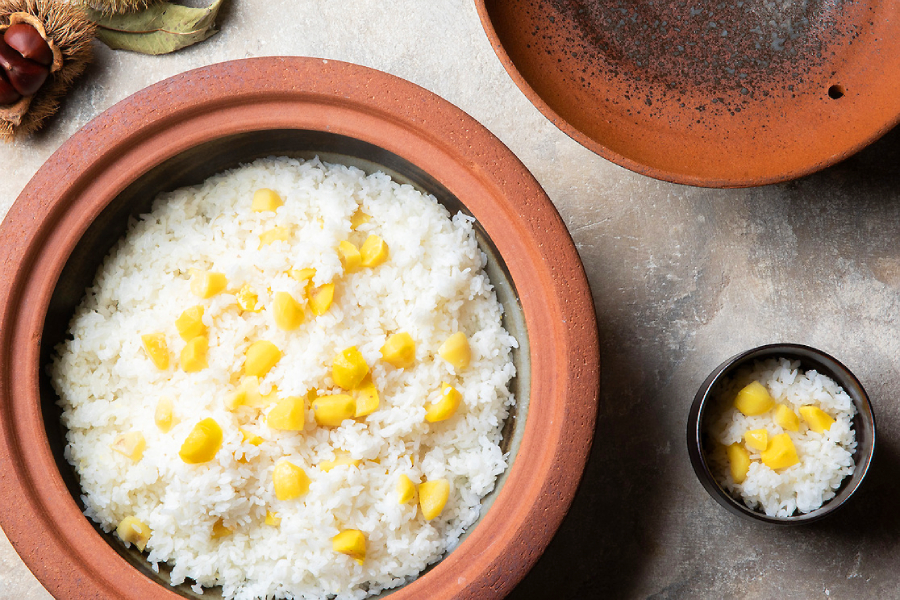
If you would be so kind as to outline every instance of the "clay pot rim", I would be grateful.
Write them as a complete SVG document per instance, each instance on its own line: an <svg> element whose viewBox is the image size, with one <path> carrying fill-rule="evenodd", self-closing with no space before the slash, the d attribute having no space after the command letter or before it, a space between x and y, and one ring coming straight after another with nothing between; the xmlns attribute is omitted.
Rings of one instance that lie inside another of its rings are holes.
<svg viewBox="0 0 900 600"><path fill-rule="evenodd" d="M786 167L777 160L751 174L706 175L657 167L634 159L605 145L601 140L584 132L555 110L522 74L498 35L487 6L490 0L476 0L476 7L485 33L500 62L516 85L532 104L555 126L572 139L601 157L638 174L677 184L711 188L745 188L781 183L807 176L834 165L852 156L876 141L900 124L900 103L894 102L890 111L882 107L864 106L853 114L856 121L864 121L859 116L867 110L877 110L878 118L873 124L867 115L862 127L863 134L847 139L819 136L814 140L829 151L816 159L795 167ZM866 94L873 95L883 79L880 68L867 73L857 73L861 82L867 84ZM890 42L890 47L873 50L872 55L889 55L899 47L893 35L869 36L877 42ZM742 157L745 147L734 150L734 158ZM775 106L772 111L790 110L790 106ZM877 91L880 98L885 97L891 92ZM579 49L573 46L572 52Z"/></svg>
<svg viewBox="0 0 900 600"><path fill-rule="evenodd" d="M38 387L39 342L47 306L62 267L86 227L127 184L164 160L199 143L241 132L272 129L313 129L346 135L380 146L420 167L462 199L496 244L519 294L531 344L531 399L520 451L493 506L461 546L421 578L391 595L395 598L499 597L509 592L539 558L568 509L582 475L593 435L599 389L599 344L591 291L575 247L553 204L521 162L495 136L460 109L412 83L378 71L337 61L295 57L269 57L220 63L178 75L135 94L103 113L71 138L42 166L11 208L0 230L0 241L8 256L0 267L0 433L0 471L6 475L0 490L0 525L28 567L54 596L108 598L180 597L140 574L108 545L82 515L59 475L43 428Z"/></svg>

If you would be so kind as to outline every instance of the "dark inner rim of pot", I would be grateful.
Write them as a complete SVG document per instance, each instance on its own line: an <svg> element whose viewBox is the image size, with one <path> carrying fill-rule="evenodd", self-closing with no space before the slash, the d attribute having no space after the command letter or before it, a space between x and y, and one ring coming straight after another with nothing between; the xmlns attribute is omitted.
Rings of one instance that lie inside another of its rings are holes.
<svg viewBox="0 0 900 600"><path fill-rule="evenodd" d="M82 493L76 471L64 458L66 432L61 422L62 411L46 370L55 347L66 338L69 323L87 288L92 284L99 266L114 244L125 234L130 219L149 212L152 202L159 193L199 184L213 175L266 156L287 156L308 159L318 156L324 161L355 166L369 173L380 169L399 182L411 184L421 191L431 194L453 214L460 212L472 216L462 202L432 176L400 156L372 144L338 134L307 130L265 130L232 135L210 141L185 151L165 161L140 177L113 200L90 225L68 258L49 303L41 339L39 379L42 415L50 446L63 481L79 508L83 510ZM509 386L517 401L503 427L501 446L511 465L517 453L524 430L530 391L529 346L522 310L512 278L499 252L477 220L473 225L479 245L488 258L487 272L504 308L503 325L519 342L519 347L512 352L517 374ZM93 520L88 521L116 552L142 573L186 598L221 598L220 588L206 588L202 597L192 592L189 580L179 586L168 587L170 567L160 562L160 574L154 573L144 555L134 548L126 549L113 534L106 534ZM508 469L498 479L494 490L483 499L480 519L466 531L462 540L474 530L496 497L509 473ZM394 588L372 597L380 598L400 588ZM419 576L431 569L431 564Z"/></svg>
<svg viewBox="0 0 900 600"><path fill-rule="evenodd" d="M866 409L863 388L851 377L844 377L841 371L850 372L836 363L833 367L825 357L817 357L810 351L801 352L802 349L780 351L776 350L746 356L730 366L720 375L710 389L702 411L699 416L701 437L701 452L713 482L725 497L732 500L739 508L765 516L763 512L751 509L745 505L741 499L733 497L717 480L706 457L711 440L706 432L706 420L716 408L726 383L736 371L755 362L776 358L785 358L792 361L800 361L800 370L805 371L814 370L827 376L836 382L851 398L857 409L852 421L857 444L852 455L857 466L852 476L843 479L833 498L827 501L818 509L809 513L796 512L786 519L794 519L808 515L811 516L828 508L831 503L840 504L864 474L864 470L860 469L860 457L864 454L870 454L872 444L866 428L869 418L863 414Z"/></svg>

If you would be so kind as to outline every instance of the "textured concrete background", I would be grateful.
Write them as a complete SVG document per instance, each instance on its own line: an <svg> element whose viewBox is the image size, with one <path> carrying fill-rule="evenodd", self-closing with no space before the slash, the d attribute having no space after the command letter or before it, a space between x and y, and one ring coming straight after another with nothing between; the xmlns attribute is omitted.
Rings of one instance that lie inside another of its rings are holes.
<svg viewBox="0 0 900 600"><path fill-rule="evenodd" d="M667 184L633 174L595 156L554 128L526 99L507 76L491 48L470 0L231 0L220 17L221 33L203 44L171 56L154 58L97 48L97 58L58 116L36 137L0 147L0 209L4 214L32 175L66 138L108 107L148 85L194 67L230 59L271 55L307 55L354 62L407 78L460 106L504 141L537 177L563 216L580 251L591 283L601 331L603 386L593 454L572 509L543 559L511 596L515 599L608 597L613 598L885 598L900 595L895 561L900 561L900 515L894 499L900 494L900 416L895 399L900 393L900 341L893 318L900 307L900 167L900 131L892 133L861 154L825 172L789 184L739 191L713 191ZM810 344L834 355L854 371L871 395L881 436L869 478L852 501L827 521L800 528L779 529L737 519L720 508L697 483L686 454L685 429L687 409L700 382L722 360L751 346L782 341ZM3 537L0 541L0 599L36 600L49 598Z"/></svg>

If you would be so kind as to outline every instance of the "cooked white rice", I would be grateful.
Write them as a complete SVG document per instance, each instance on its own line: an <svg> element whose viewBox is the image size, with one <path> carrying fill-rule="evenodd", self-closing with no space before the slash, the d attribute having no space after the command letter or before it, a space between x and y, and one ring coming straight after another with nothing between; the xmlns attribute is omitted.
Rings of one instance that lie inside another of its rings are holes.
<svg viewBox="0 0 900 600"><path fill-rule="evenodd" d="M502 425L514 400L507 388L514 371L510 352L517 342L501 326L501 307L483 270L486 258L476 245L471 218L450 214L434 199L379 173L367 175L356 168L272 157L213 177L200 186L163 194L110 253L70 324L72 339L60 345L50 371L61 401L68 442L65 454L80 476L86 515L111 532L125 516L134 515L152 528L147 557L152 564L170 563L173 585L189 579L203 586L221 585L226 598L359 598L405 583L456 545L463 531L479 517L480 502L507 464L499 445ZM330 390L332 357L349 346L357 346L365 358L382 399L379 411L335 428L317 427L309 405L304 432L270 430L263 414L227 411L222 400L234 389L249 343L261 339L273 341L285 355L259 384L264 395L276 384L280 395L303 395L310 389ZM303 298L303 286L285 274L289 269L315 267L315 285L338 282L334 305L320 318L307 311L306 323L290 333L276 328L268 311L241 313L232 292L249 283L265 307L279 290ZM188 306L205 305L204 323L209 327L209 367L197 373L183 373L176 360L184 345L174 321ZM414 503L398 504L395 486L400 473L417 482L439 478L450 480L451 495L440 517L428 522ZM224 429L224 444L210 463L189 466L177 454L190 429L205 417L213 417ZM390 260L376 268L344 274L336 249L340 240L362 241L373 232L385 238L390 250ZM284 456L303 468L312 480L309 493L295 500L277 501L272 484L273 464ZM380 350L389 333L410 332L416 343L416 366L396 369L381 360ZM465 400L449 421L425 423L425 403L436 400L444 380L459 389ZM466 332L472 348L472 364L460 373L436 354L441 343L456 330ZM228 291L203 301L192 295L188 286L191 268L226 273ZM367 555L364 565L332 550L332 537L350 527L366 533ZM158 371L141 346L142 333L164 332L174 366ZM148 447L137 464L110 448L119 433L141 431ZM285 200L277 212L251 212L251 198L258 188L274 188ZM173 397L178 424L165 434L154 425L154 410L162 396ZM276 226L292 227L292 240L258 248L260 234ZM364 462L323 472L315 465L335 457L337 448ZM373 219L352 232L350 219L359 206ZM266 440L258 447L242 442L240 424ZM213 525L220 520L235 533L212 540ZM283 518L279 527L262 524L268 508Z"/></svg>
<svg viewBox="0 0 900 600"><path fill-rule="evenodd" d="M711 466L717 481L735 497L741 499L751 509L760 510L770 516L786 517L797 513L808 513L820 507L834 496L844 478L853 474L855 463L853 458L856 442L852 422L856 409L849 395L832 379L813 370L801 372L799 362L781 358L757 362L737 372L722 396L720 405L714 408L713 416L708 432L719 445L711 454ZM773 410L758 416L747 417L733 406L738 391L753 381L757 381L765 386L776 402L787 405L798 415L800 406L815 405L835 419L835 423L823 433L813 432L802 418L798 432L786 431L773 420ZM748 447L752 461L746 478L740 485L733 481L724 447L734 443L743 443L744 432L757 429L766 429L770 437L787 432L796 449L800 462L785 469L774 470L760 462L760 452Z"/></svg>

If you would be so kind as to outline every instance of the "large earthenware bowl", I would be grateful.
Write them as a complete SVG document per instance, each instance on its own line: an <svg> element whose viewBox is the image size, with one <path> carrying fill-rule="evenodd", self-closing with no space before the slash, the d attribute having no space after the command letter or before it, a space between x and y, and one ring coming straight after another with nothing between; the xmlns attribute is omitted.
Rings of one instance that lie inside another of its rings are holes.
<svg viewBox="0 0 900 600"><path fill-rule="evenodd" d="M534 178L501 142L459 109L413 84L373 70L340 62L301 58L264 58L218 64L174 77L126 99L93 121L61 147L35 176L12 207L0 231L4 259L0 269L0 525L30 569L57 598L173 598L192 595L190 588L166 586L166 573L154 574L140 554L126 549L82 515L77 477L62 455L65 442L55 397L44 370L101 259L125 230L129 216L145 212L158 192L197 183L226 168L268 155L316 156L370 170L381 169L434 195L453 212L461 210L475 216L480 243L505 310L506 325L520 341L514 389L520 403L504 429L504 446L512 462L463 542L417 580L389 594L394 598L486 598L503 596L523 577L549 542L568 507L580 479L593 434L599 379L597 330L590 291L579 257L560 217Z"/></svg>
<svg viewBox="0 0 900 600"><path fill-rule="evenodd" d="M638 173L673 182L712 187L754 186L796 178L834 164L880 137L900 121L900 3L877 0L749 0L721 2L590 0L476 0L485 31L504 67L529 100L562 131L601 156Z"/></svg>

